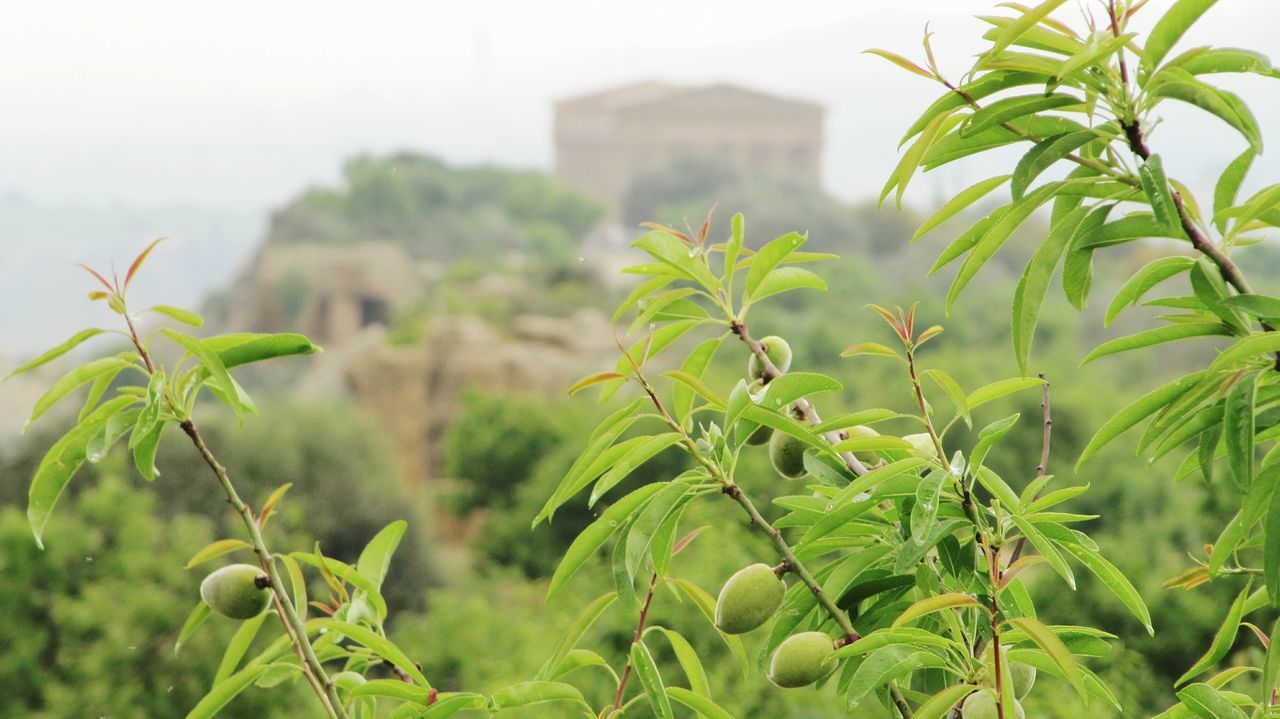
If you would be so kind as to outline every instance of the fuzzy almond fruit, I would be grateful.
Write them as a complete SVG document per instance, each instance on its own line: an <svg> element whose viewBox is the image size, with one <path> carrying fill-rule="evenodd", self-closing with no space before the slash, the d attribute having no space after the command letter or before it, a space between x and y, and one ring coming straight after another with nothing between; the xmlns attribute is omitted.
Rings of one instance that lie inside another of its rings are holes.
<svg viewBox="0 0 1280 719"><path fill-rule="evenodd" d="M768 336L759 340L771 364L781 373L787 372L791 365L793 356L791 346L783 339L776 336ZM754 353L750 356L748 369L750 377L754 379L764 378L765 366Z"/></svg>
<svg viewBox="0 0 1280 719"><path fill-rule="evenodd" d="M863 425L856 425L845 429L846 434L848 439L852 439L871 438L880 436L880 433L871 427ZM874 451L862 451L855 453L856 458L861 462L868 465L874 465L879 461L880 457L878 453Z"/></svg>
<svg viewBox="0 0 1280 719"><path fill-rule="evenodd" d="M772 464L776 471L784 477L790 479L798 479L805 476L804 454L806 447L805 442L787 433L775 430L769 441L769 453Z"/></svg>
<svg viewBox="0 0 1280 719"><path fill-rule="evenodd" d="M936 456L936 449L929 434L925 433L904 435L902 439L906 441L912 445L912 452L919 456L930 458Z"/></svg>
<svg viewBox="0 0 1280 719"><path fill-rule="evenodd" d="M232 619L243 620L255 617L267 608L271 599L271 593L266 587L266 575L260 567L247 564L233 564L221 568L208 575L201 583L200 592L202 599L216 612Z"/></svg>
<svg viewBox="0 0 1280 719"><path fill-rule="evenodd" d="M997 710L995 692L989 689L980 689L967 697L963 702L961 716L965 719L998 719L999 714ZM1006 719L1025 719L1024 711L1018 702L1014 701L1011 714L1006 711ZM1010 708L1006 704L1006 709Z"/></svg>
<svg viewBox="0 0 1280 719"><path fill-rule="evenodd" d="M771 618L780 606L785 595L785 585L771 567L761 562L741 569L729 578L721 589L715 608L715 624L725 634L742 634L758 628Z"/></svg>
<svg viewBox="0 0 1280 719"><path fill-rule="evenodd" d="M775 685L782 688L797 688L813 684L834 670L835 663L828 663L827 659L834 653L834 642L826 633L810 631L793 635L784 640L773 653L768 670L768 678Z"/></svg>
<svg viewBox="0 0 1280 719"><path fill-rule="evenodd" d="M1033 666L1021 663L1013 662L1010 666L1009 670L1012 682L1012 687L1017 698L1022 699L1030 692L1035 682L1037 675L1037 669Z"/></svg>

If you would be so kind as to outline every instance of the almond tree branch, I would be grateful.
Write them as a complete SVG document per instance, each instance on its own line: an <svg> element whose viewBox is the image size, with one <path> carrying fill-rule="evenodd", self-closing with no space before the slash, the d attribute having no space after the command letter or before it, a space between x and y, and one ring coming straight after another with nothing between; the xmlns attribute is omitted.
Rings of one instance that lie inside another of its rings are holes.
<svg viewBox="0 0 1280 719"><path fill-rule="evenodd" d="M1217 268L1223 279L1241 294L1252 294L1253 290L1240 269L1201 229L1190 213L1180 192L1170 183L1168 188L1179 217L1180 224L1195 250L1206 256ZM1131 151L1145 162L1149 160L1152 154L1146 140L1138 119L1121 121ZM1264 321L1259 322L1265 331L1275 331L1275 327ZM1280 372L1280 353L1275 354L1275 369Z"/></svg>
<svg viewBox="0 0 1280 719"><path fill-rule="evenodd" d="M762 344L752 337L745 323L735 318L730 318L730 330L748 346L763 368L763 381L767 383L783 374L771 361ZM795 407L804 417L806 422L812 426L819 426L822 420L814 406L806 398L800 398L793 403ZM851 472L858 476L863 475L870 471L852 452L842 452L838 454ZM823 438L832 445L838 444L842 438L838 431L830 431L823 434Z"/></svg>
<svg viewBox="0 0 1280 719"><path fill-rule="evenodd" d="M843 635L837 644L844 646L860 638L847 613L836 605L794 552L779 529L770 524L759 512L750 498L724 471L720 465L702 453L682 425L671 416L640 368L632 361L634 376L660 415L670 428L681 435L680 445L697 461L701 464L720 485L723 493L732 498L745 510L751 520L773 543L783 557L789 568L814 595L821 606L836 623ZM895 682L890 682L889 691L903 719L912 719L913 712ZM779 375L771 363L766 365L766 371ZM734 323L743 329L739 336L749 338L742 324ZM758 357L763 355L763 349L755 342L755 350L759 351ZM768 357L760 357L767 363Z"/></svg>
<svg viewBox="0 0 1280 719"><path fill-rule="evenodd" d="M648 587L648 591L640 612L633 638L633 645L641 641L647 621L648 614L655 592L658 576L656 570L652 575ZM633 669L630 651L625 666L619 682L614 702L614 709L621 709L625 688Z"/></svg>
<svg viewBox="0 0 1280 719"><path fill-rule="evenodd" d="M193 421L186 417L179 425L191 440L221 484L228 501L240 516L252 540L253 550L269 580L268 586L286 624L305 671L309 674L318 697L331 719L346 719L346 714L337 695L336 687L325 671L312 646L303 623L284 588L282 578L277 569L272 554L266 545L255 517L249 507L241 500L225 469L208 448ZM156 368L145 346L141 341L127 310L123 313L133 343L151 375L155 374Z"/></svg>

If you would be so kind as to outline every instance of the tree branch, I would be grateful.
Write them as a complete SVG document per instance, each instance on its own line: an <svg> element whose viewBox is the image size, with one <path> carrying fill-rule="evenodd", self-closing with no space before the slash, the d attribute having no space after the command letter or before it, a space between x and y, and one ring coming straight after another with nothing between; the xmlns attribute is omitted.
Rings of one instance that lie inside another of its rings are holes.
<svg viewBox="0 0 1280 719"><path fill-rule="evenodd" d="M789 571L795 574L815 596L822 607L836 623L843 635L840 642L843 646L860 638L847 613L840 609L825 592L804 564L796 555L780 531L763 517L741 487L725 474L719 464L704 456L682 425L671 416L640 368L632 359L632 365L635 377L663 419L673 431L682 435L680 445L709 471L711 475L721 486L722 492L735 500L747 513L752 523L768 536L789 566ZM889 691L903 719L911 719L913 712L895 682L890 682ZM770 363L765 365L766 371L778 376L776 368ZM742 329L741 338L749 339L744 326L736 322ZM763 350L755 343L756 348L763 354ZM769 358L761 357L767 363Z"/></svg>
<svg viewBox="0 0 1280 719"><path fill-rule="evenodd" d="M656 571L652 575L648 587L647 594L642 606L633 638L633 645L641 641L647 621L648 612L654 596L658 575ZM630 651L616 692L614 704L615 709L621 709L625 688L633 669Z"/></svg>
<svg viewBox="0 0 1280 719"><path fill-rule="evenodd" d="M763 368L763 379L766 384L783 374L770 360L762 344L751 336L746 324L735 318L730 318L730 328L750 349ZM795 407L804 417L806 422L812 426L819 426L822 420L814 406L806 398L800 398L793 403ZM849 470L859 477L870 471L852 452L841 452L839 455ZM842 438L837 430L823 433L823 438L832 445L838 444Z"/></svg>
<svg viewBox="0 0 1280 719"><path fill-rule="evenodd" d="M230 480L227 470L218 461L204 442L195 424L189 417L179 423L219 481L228 501L240 516L252 540L253 550L263 570L267 575L274 602L298 653L304 672L329 716L335 719L346 719L346 714L336 693L336 687L325 671L310 642L304 625L284 588L282 578L276 568L273 555L266 545L257 522L250 508L242 501ZM156 368L126 309L123 313L129 330L130 338L145 364L149 374L155 374Z"/></svg>

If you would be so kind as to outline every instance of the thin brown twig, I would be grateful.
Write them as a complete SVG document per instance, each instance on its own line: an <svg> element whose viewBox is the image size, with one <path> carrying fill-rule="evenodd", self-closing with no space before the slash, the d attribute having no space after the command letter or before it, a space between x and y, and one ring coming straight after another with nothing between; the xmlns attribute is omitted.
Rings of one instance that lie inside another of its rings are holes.
<svg viewBox="0 0 1280 719"><path fill-rule="evenodd" d="M648 587L647 594L642 606L633 638L632 646L641 641L647 621L648 613L654 596L658 578L656 570L652 575ZM625 688L633 669L630 652L619 682L615 697L614 704L615 709L621 709Z"/></svg>
<svg viewBox="0 0 1280 719"><path fill-rule="evenodd" d="M1047 475L1050 453L1053 423L1051 411L1051 387L1045 373L1041 372L1038 376L1043 381L1042 390L1042 445L1039 463L1036 469L1036 478ZM1023 553L1027 540L1025 535L1018 538L1015 544L1010 560L1010 564L1018 561ZM1040 492L1036 492L1035 498L1040 497Z"/></svg>

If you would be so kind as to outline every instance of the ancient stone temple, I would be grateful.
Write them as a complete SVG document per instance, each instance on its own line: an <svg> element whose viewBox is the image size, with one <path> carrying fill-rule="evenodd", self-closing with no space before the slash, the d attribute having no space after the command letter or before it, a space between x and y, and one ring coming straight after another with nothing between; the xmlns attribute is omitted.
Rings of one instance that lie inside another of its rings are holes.
<svg viewBox="0 0 1280 719"><path fill-rule="evenodd" d="M713 156L745 173L756 172L819 183L823 137L823 107L810 102L776 96L729 84L717 84L693 87L647 82L566 99L555 104L555 174L575 188L603 202L616 216L630 183L644 174L660 171L681 156Z"/></svg>

